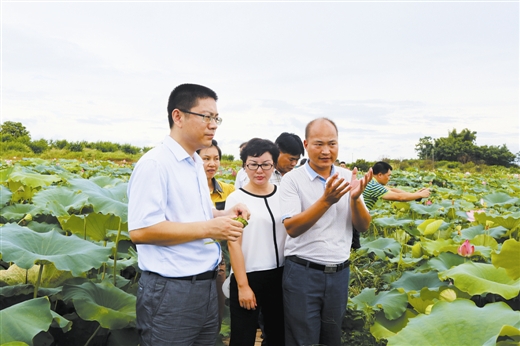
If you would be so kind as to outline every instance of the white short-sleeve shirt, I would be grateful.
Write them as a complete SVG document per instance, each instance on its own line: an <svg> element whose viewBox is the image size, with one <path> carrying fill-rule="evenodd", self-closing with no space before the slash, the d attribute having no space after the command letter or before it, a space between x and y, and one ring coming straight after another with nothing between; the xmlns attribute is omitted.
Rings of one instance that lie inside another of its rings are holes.
<svg viewBox="0 0 520 346"><path fill-rule="evenodd" d="M163 143L147 152L137 163L131 176L128 186L128 213L129 217L128 226L130 231L151 226L164 221L183 222L193 222L209 220L213 218L212 207L207 180L203 167L203 162L196 152L192 158L174 139L167 135ZM144 244L137 244L139 269L157 273L166 277L178 277L195 275L214 269L220 260L220 245L207 238L171 246L163 246Z"/></svg>

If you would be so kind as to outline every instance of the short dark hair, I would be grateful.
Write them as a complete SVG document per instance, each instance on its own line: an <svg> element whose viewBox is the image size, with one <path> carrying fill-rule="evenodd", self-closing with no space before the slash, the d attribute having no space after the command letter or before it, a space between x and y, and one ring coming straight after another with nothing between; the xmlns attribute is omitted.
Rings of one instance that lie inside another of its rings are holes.
<svg viewBox="0 0 520 346"><path fill-rule="evenodd" d="M375 163L373 167L372 166L373 174L376 175L380 173L385 174L390 170L393 170L392 166L386 162L382 161L378 161L380 162Z"/></svg>
<svg viewBox="0 0 520 346"><path fill-rule="evenodd" d="M214 91L204 86L195 84L181 84L174 89L171 93L169 99L167 108L168 114L168 119L170 128L174 127L173 126L172 112L176 109L190 110L198 104L198 100L201 99L211 98L217 101L218 97Z"/></svg>
<svg viewBox="0 0 520 346"><path fill-rule="evenodd" d="M257 138L253 138L247 142L247 145L241 150L240 157L244 164L249 156L254 157L258 157L262 155L268 151L271 155L274 163L276 166L279 155L279 150L277 146L271 140Z"/></svg>
<svg viewBox="0 0 520 346"><path fill-rule="evenodd" d="M307 161L307 158L302 158L300 161L300 166L304 165Z"/></svg>
<svg viewBox="0 0 520 346"><path fill-rule="evenodd" d="M322 118L318 118L311 121L306 125L305 132L305 138L308 139L309 135L310 129L315 122L319 120L323 120L327 121L333 125L335 129L337 134L338 134L338 129L335 123L331 119L324 117L320 117Z"/></svg>
<svg viewBox="0 0 520 346"><path fill-rule="evenodd" d="M284 132L279 135L275 142L281 152L289 154L289 155L298 156L304 155L304 147L301 138L297 135L292 133Z"/></svg>
<svg viewBox="0 0 520 346"><path fill-rule="evenodd" d="M200 154L200 152L202 149L206 149L209 148L214 147L216 148L218 152L219 160L223 159L222 158L222 154L221 150L218 145L218 142L216 140L212 139L212 143L209 147L196 150L197 154Z"/></svg>

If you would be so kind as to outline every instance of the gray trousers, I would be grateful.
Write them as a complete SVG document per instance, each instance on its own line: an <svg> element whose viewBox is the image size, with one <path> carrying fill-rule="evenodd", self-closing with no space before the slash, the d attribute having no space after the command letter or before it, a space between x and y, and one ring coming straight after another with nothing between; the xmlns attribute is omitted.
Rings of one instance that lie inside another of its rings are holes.
<svg viewBox="0 0 520 346"><path fill-rule="evenodd" d="M166 278L154 273L143 272L139 281L136 306L137 322L137 327L140 337L140 346L200 345L206 346L215 344L219 330L219 322L216 283L215 279L191 281Z"/></svg>
<svg viewBox="0 0 520 346"><path fill-rule="evenodd" d="M283 276L283 291L285 323L285 345L290 346L305 346L314 345L341 346L342 322L346 312L350 271L348 267L336 273L328 273L286 260Z"/></svg>

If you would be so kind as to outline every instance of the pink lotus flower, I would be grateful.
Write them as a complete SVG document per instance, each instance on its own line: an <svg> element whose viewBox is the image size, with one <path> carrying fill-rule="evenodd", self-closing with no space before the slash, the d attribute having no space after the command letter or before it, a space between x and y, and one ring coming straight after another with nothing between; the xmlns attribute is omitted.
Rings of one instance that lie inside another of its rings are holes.
<svg viewBox="0 0 520 346"><path fill-rule="evenodd" d="M473 245L470 244L469 240L465 240L465 242L457 249L458 254L464 257L469 257L473 254L475 249Z"/></svg>
<svg viewBox="0 0 520 346"><path fill-rule="evenodd" d="M424 203L427 205L431 205L433 203L429 200L428 200Z"/></svg>
<svg viewBox="0 0 520 346"><path fill-rule="evenodd" d="M474 213L481 213L486 211L484 210L471 210L466 212L467 216L468 216L467 219L469 222L475 222Z"/></svg>
<svg viewBox="0 0 520 346"><path fill-rule="evenodd" d="M487 184L486 181L482 181L482 185L486 185Z"/></svg>

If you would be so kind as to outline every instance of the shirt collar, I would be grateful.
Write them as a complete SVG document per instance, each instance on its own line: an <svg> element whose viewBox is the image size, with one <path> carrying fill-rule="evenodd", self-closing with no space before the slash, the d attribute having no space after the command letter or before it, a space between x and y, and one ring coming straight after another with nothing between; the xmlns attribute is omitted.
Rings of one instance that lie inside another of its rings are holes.
<svg viewBox="0 0 520 346"><path fill-rule="evenodd" d="M195 163L200 164L204 163L203 162L199 155L195 152L193 157L191 157L181 145L169 135L167 135L164 140L163 143L173 154L178 161L182 161L188 159L188 162L190 162L189 158L192 158Z"/></svg>
<svg viewBox="0 0 520 346"><path fill-rule="evenodd" d="M220 194L224 193L222 188L214 176L212 179L212 182L214 187L214 191L212 192L216 192Z"/></svg>
<svg viewBox="0 0 520 346"><path fill-rule="evenodd" d="M318 178L324 181L325 181L325 179L315 171L312 169L309 163L309 161L307 161L304 166L308 175L310 180L314 180L314 179ZM336 169L334 165L332 165L331 176L335 174L336 173Z"/></svg>

